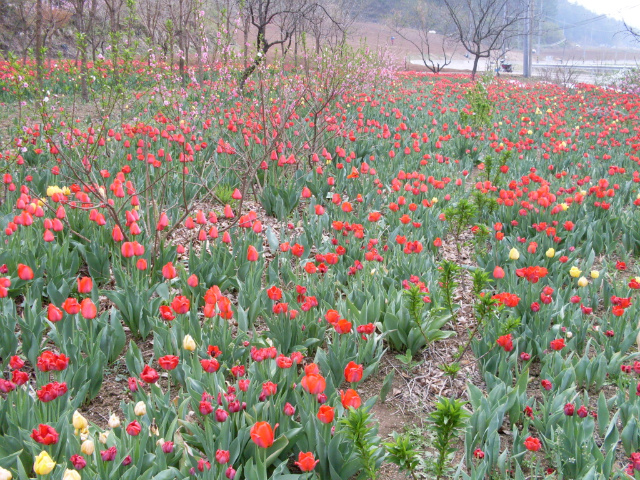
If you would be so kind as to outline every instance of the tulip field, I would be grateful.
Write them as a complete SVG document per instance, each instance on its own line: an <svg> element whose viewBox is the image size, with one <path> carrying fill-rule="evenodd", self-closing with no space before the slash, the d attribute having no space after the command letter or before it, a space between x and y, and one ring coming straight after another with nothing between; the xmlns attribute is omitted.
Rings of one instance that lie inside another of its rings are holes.
<svg viewBox="0 0 640 480"><path fill-rule="evenodd" d="M93 103L78 102L74 62L50 64L39 88L26 64L0 64L0 108L7 113L0 134L0 479L217 479L256 480L445 479L640 479L640 302L640 96L625 91L585 85L561 86L499 78L395 72L372 53L358 52L344 58L319 58L312 69L263 67L239 92L236 77L222 66L183 78L167 67L134 62L117 70L102 62L88 68Z"/></svg>

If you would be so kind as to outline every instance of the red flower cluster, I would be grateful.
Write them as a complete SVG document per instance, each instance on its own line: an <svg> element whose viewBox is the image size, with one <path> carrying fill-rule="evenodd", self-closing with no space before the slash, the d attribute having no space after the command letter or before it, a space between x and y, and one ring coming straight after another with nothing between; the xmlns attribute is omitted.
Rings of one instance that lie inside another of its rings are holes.
<svg viewBox="0 0 640 480"><path fill-rule="evenodd" d="M37 358L37 367L40 371L44 372L57 371L62 371L66 369L69 364L69 359L66 355L62 354L56 354L50 351L45 351Z"/></svg>
<svg viewBox="0 0 640 480"><path fill-rule="evenodd" d="M491 297L496 300L497 300L500 305L504 305L508 307L516 307L521 299L515 294L505 292L498 294Z"/></svg>
<svg viewBox="0 0 640 480"><path fill-rule="evenodd" d="M546 268L538 266L531 266L522 268L516 270L516 275L521 278L523 277L530 282L534 284L538 282L540 278L544 278L548 274L548 270Z"/></svg>

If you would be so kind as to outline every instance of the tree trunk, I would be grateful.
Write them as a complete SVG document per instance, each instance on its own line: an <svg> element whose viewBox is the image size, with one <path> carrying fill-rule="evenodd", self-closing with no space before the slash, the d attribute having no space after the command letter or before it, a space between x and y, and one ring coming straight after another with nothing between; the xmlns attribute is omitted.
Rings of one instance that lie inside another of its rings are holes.
<svg viewBox="0 0 640 480"><path fill-rule="evenodd" d="M43 39L42 35L43 17L43 13L42 0L37 0L36 3L35 38L36 75L38 83L41 89L43 85Z"/></svg>
<svg viewBox="0 0 640 480"><path fill-rule="evenodd" d="M87 69L86 65L87 61L87 48L86 37L84 38L80 47L80 60L81 62L80 67L81 89L81 95L84 102L88 102L87 74Z"/></svg>
<svg viewBox="0 0 640 480"><path fill-rule="evenodd" d="M243 54L244 64L245 68L247 66L248 54L249 31L250 27L249 22L249 18L248 15L246 21L245 19L244 30L244 34L243 41L244 39L243 50Z"/></svg>
<svg viewBox="0 0 640 480"><path fill-rule="evenodd" d="M179 8L178 31L178 44L180 57L179 58L179 69L183 84L186 80L185 75L185 55L186 55L184 43L184 36L183 29L184 31L183 20L183 0L179 0Z"/></svg>
<svg viewBox="0 0 640 480"><path fill-rule="evenodd" d="M109 8L110 22L110 29L111 51L112 59L113 79L113 83L116 84L118 83L118 29L116 13L116 6L114 1L113 7Z"/></svg>
<svg viewBox="0 0 640 480"><path fill-rule="evenodd" d="M478 63L480 59L480 56L477 54L475 54L472 72L472 80L474 80L476 75Z"/></svg>
<svg viewBox="0 0 640 480"><path fill-rule="evenodd" d="M94 28L94 19L96 18L97 6L97 0L91 0L89 29L88 30L91 41L92 55L92 60L95 64L96 60L96 53L97 47L95 39Z"/></svg>

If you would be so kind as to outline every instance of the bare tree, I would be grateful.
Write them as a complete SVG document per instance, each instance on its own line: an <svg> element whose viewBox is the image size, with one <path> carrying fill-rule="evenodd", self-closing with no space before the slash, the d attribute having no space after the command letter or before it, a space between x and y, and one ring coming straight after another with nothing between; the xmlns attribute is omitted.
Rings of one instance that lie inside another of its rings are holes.
<svg viewBox="0 0 640 480"><path fill-rule="evenodd" d="M35 27L35 46L36 50L35 54L36 60L36 71L37 79L41 88L42 88L43 62L43 51L45 43L43 37L43 9L42 0L36 0Z"/></svg>
<svg viewBox="0 0 640 480"><path fill-rule="evenodd" d="M363 9L364 0L331 0L322 2L309 18L307 18L304 24L303 31L311 33L315 42L315 53L319 55L322 41L331 45L336 46L345 41L346 33L356 20Z"/></svg>
<svg viewBox="0 0 640 480"><path fill-rule="evenodd" d="M520 34L521 21L527 17L527 2L523 0L443 0L444 4L455 27L457 39L468 53L474 57L472 75L474 79L477 71L478 63L481 58L489 58L493 51L503 49L509 41Z"/></svg>
<svg viewBox="0 0 640 480"><path fill-rule="evenodd" d="M455 36L457 30L452 20L444 6L424 1L419 1L411 8L394 12L389 22L390 29L400 37L412 44L417 50L425 67L437 74L445 67L451 63L457 44Z"/></svg>
<svg viewBox="0 0 640 480"><path fill-rule="evenodd" d="M238 0L245 8L251 24L256 30L256 57L241 73L239 82L240 90L244 92L244 85L249 77L264 60L269 50L275 46L284 46L291 43L294 32L298 23L312 14L317 4L310 0ZM268 37L267 27L278 25L278 34Z"/></svg>
<svg viewBox="0 0 640 480"><path fill-rule="evenodd" d="M257 52L255 58L241 73L239 83L240 90L244 92L244 87L248 78L265 59L268 52L271 48L280 46L285 53L290 46L295 32L301 30L303 24L319 12L327 16L334 25L339 26L340 24L322 2L315 0L237 0L240 12L243 7L256 33L256 46Z"/></svg>

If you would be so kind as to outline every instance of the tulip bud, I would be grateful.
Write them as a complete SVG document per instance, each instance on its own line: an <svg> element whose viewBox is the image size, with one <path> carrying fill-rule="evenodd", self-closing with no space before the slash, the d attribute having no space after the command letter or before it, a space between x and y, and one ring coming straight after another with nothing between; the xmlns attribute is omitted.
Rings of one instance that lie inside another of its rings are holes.
<svg viewBox="0 0 640 480"><path fill-rule="evenodd" d="M174 443L170 441L166 441L161 446L163 453L168 454L173 452L174 447Z"/></svg>
<svg viewBox="0 0 640 480"><path fill-rule="evenodd" d="M109 428L114 429L120 427L121 423L119 417L115 414L111 414L108 423Z"/></svg>
<svg viewBox="0 0 640 480"><path fill-rule="evenodd" d="M573 416L575 410L575 406L573 404L567 403L564 407L564 411L565 415L569 416Z"/></svg>
<svg viewBox="0 0 640 480"><path fill-rule="evenodd" d="M81 448L81 452L86 455L90 456L94 453L95 447L93 440L89 439L87 439L82 443ZM102 442L102 438L100 441L103 443L106 443L106 439L105 437L105 442Z"/></svg>
<svg viewBox="0 0 640 480"><path fill-rule="evenodd" d="M34 472L38 475L47 475L55 468L56 464L49 455L46 451L42 451L35 459L33 468Z"/></svg>
<svg viewBox="0 0 640 480"><path fill-rule="evenodd" d="M599 272L596 270L592 270L590 273L590 275L592 279L596 279L599 278Z"/></svg>
<svg viewBox="0 0 640 480"><path fill-rule="evenodd" d="M504 270L499 266L494 267L493 276L496 279L500 279L504 278L505 274Z"/></svg>
<svg viewBox="0 0 640 480"><path fill-rule="evenodd" d="M72 418L72 422L73 426L76 431L82 431L88 428L88 421L76 410L73 415Z"/></svg>
<svg viewBox="0 0 640 480"><path fill-rule="evenodd" d="M546 252L546 256L549 258L553 258L555 255L555 250L553 248L549 248Z"/></svg>
<svg viewBox="0 0 640 480"><path fill-rule="evenodd" d="M137 416L142 416L146 415L147 411L146 405L144 401L140 401L135 405L134 410L134 414Z"/></svg>
<svg viewBox="0 0 640 480"><path fill-rule="evenodd" d="M12 475L10 471L0 467L0 480L12 480Z"/></svg>
<svg viewBox="0 0 640 480"><path fill-rule="evenodd" d="M514 260L518 260L520 256L520 255L519 251L515 248L512 248L509 253L509 259Z"/></svg>
<svg viewBox="0 0 640 480"><path fill-rule="evenodd" d="M588 285L588 280L583 276L579 278L578 282L578 286L580 287L584 287Z"/></svg>
<svg viewBox="0 0 640 480"><path fill-rule="evenodd" d="M183 347L185 350L193 352L196 348L196 344L194 340L190 335L186 335L183 339Z"/></svg>
<svg viewBox="0 0 640 480"><path fill-rule="evenodd" d="M62 480L81 480L81 476L80 473L75 470L66 469L63 476Z"/></svg>

